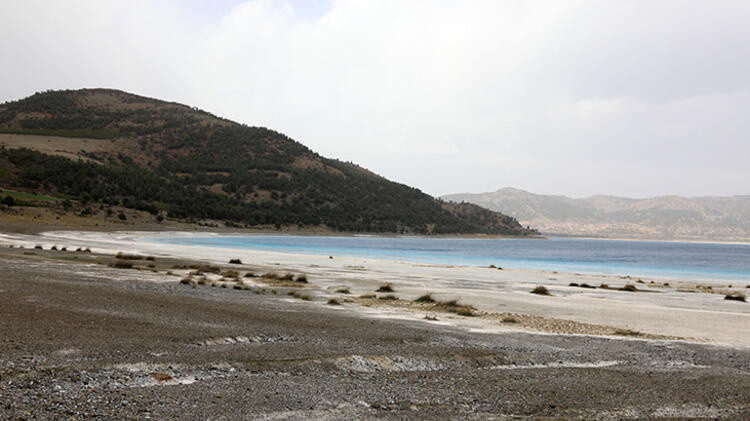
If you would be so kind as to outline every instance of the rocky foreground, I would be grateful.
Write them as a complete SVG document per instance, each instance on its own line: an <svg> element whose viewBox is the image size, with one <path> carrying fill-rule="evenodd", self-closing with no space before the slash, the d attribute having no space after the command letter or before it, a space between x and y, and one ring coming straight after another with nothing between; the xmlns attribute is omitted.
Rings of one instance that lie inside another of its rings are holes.
<svg viewBox="0 0 750 421"><path fill-rule="evenodd" d="M383 419L537 419L710 418L734 420L750 418L750 350L679 342L520 333L482 334L423 322L373 319L318 302L299 301L280 294L181 285L178 278L123 271L98 265L40 259L18 253L0 253L0 418L7 419Z"/></svg>

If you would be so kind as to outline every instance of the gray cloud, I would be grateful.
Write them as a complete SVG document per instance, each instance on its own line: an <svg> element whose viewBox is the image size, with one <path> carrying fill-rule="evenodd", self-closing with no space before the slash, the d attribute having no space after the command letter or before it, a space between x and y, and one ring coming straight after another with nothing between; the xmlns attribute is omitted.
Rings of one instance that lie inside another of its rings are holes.
<svg viewBox="0 0 750 421"><path fill-rule="evenodd" d="M38 90L104 86L186 103L247 124L264 125L282 131L322 154L356 162L390 178L435 194L490 190L509 185L540 192L579 196L601 193L641 196L661 194L747 194L750 116L750 26L750 7L747 2L624 1L518 2L477 1L285 2L190 2L8 1L0 1L0 50L5 58L0 69L0 100L17 99Z"/></svg>

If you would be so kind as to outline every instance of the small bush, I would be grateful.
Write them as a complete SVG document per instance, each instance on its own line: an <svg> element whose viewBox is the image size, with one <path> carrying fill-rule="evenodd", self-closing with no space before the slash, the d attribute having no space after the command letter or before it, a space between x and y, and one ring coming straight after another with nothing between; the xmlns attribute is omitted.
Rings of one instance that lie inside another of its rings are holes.
<svg viewBox="0 0 750 421"><path fill-rule="evenodd" d="M395 292L395 291L390 283L389 284L385 284L379 287L375 292L381 292L386 293Z"/></svg>
<svg viewBox="0 0 750 421"><path fill-rule="evenodd" d="M190 278L184 278L180 280L180 284L183 284L187 285L193 283L193 280Z"/></svg>
<svg viewBox="0 0 750 421"><path fill-rule="evenodd" d="M604 289L608 289L610 288L608 284L601 283L599 287L599 288Z"/></svg>
<svg viewBox="0 0 750 421"><path fill-rule="evenodd" d="M423 295L414 300L415 302L420 303L435 303L436 301L431 295L430 293Z"/></svg>
<svg viewBox="0 0 750 421"><path fill-rule="evenodd" d="M398 298L394 295L390 294L388 295L380 296L379 299L382 300L390 301L394 300L398 300Z"/></svg>
<svg viewBox="0 0 750 421"><path fill-rule="evenodd" d="M217 266L209 265L200 265L197 269L202 272L204 272L218 274L221 272L221 268Z"/></svg>
<svg viewBox="0 0 750 421"><path fill-rule="evenodd" d="M375 294L365 294L363 295L362 295L358 298L367 299L373 299L377 297Z"/></svg>
<svg viewBox="0 0 750 421"><path fill-rule="evenodd" d="M547 288L543 286L537 286L530 292L533 294L541 295L550 296L551 294Z"/></svg>
<svg viewBox="0 0 750 421"><path fill-rule="evenodd" d="M35 248L36 249L40 249L40 250L44 248L40 245L35 245L34 249Z"/></svg>
<svg viewBox="0 0 750 421"><path fill-rule="evenodd" d="M628 284L619 289L622 291L634 292L638 291L638 290L635 285L629 284Z"/></svg>
<svg viewBox="0 0 750 421"><path fill-rule="evenodd" d="M57 247L58 246L54 245L50 248L50 250L54 250L57 251Z"/></svg>
<svg viewBox="0 0 750 421"><path fill-rule="evenodd" d="M242 264L242 261L240 259L236 258L232 259L230 259L229 262L231 264Z"/></svg>
<svg viewBox="0 0 750 421"><path fill-rule="evenodd" d="M127 261L119 260L109 264L110 267L124 269L131 269L133 268L133 264Z"/></svg>
<svg viewBox="0 0 750 421"><path fill-rule="evenodd" d="M587 284L588 283L583 283L578 286L582 288L595 289L595 287Z"/></svg>
<svg viewBox="0 0 750 421"><path fill-rule="evenodd" d="M294 280L295 282L302 283L308 283L307 276L304 274L300 274L302 275L298 275Z"/></svg>
<svg viewBox="0 0 750 421"><path fill-rule="evenodd" d="M115 257L122 260L141 260L145 259L145 256L143 256L132 254L127 254L120 252L118 252Z"/></svg>
<svg viewBox="0 0 750 421"><path fill-rule="evenodd" d="M244 277L249 278L254 278L258 276L251 272L249 272L245 274Z"/></svg>
<svg viewBox="0 0 750 421"><path fill-rule="evenodd" d="M633 330L627 329L616 329L614 333L615 335L624 336L642 336L642 333Z"/></svg>
<svg viewBox="0 0 750 421"><path fill-rule="evenodd" d="M350 292L349 288L341 288L339 289L334 292L341 294L350 294Z"/></svg>
<svg viewBox="0 0 750 421"><path fill-rule="evenodd" d="M579 287L580 285L576 283L569 283L569 286L572 287Z"/></svg>
<svg viewBox="0 0 750 421"><path fill-rule="evenodd" d="M443 302L436 303L433 307L435 309L441 310L467 317L475 316L474 310L476 310L472 305L468 304L460 304L456 299Z"/></svg>
<svg viewBox="0 0 750 421"><path fill-rule="evenodd" d="M145 260L150 261L155 261L155 257L153 256L147 256L145 259Z"/></svg>
<svg viewBox="0 0 750 421"><path fill-rule="evenodd" d="M67 247L64 246L60 248L60 251L67 251Z"/></svg>
<svg viewBox="0 0 750 421"><path fill-rule="evenodd" d="M228 270L221 273L221 276L228 278L239 278L239 274L237 271L233 270Z"/></svg>
<svg viewBox="0 0 750 421"><path fill-rule="evenodd" d="M737 301L746 302L746 297L743 293L739 292L734 292L727 294L724 299L727 300L732 300Z"/></svg>
<svg viewBox="0 0 750 421"><path fill-rule="evenodd" d="M327 304L330 305L341 305L341 302L333 298L332 298L328 300Z"/></svg>

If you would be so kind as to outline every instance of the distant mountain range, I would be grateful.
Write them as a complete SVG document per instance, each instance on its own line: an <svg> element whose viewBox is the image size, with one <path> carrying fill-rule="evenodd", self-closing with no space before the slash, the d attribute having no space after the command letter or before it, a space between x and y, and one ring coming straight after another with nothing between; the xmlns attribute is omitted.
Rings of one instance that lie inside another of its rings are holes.
<svg viewBox="0 0 750 421"><path fill-rule="evenodd" d="M436 234L474 234L535 235L534 231L523 227L513 218L472 205L445 203L414 188L388 180L352 163L322 157L302 144L274 130L238 124L192 107L109 89L84 89L41 92L21 100L0 104L0 187L55 196L70 207L72 203L85 207L81 214L94 216L118 206L151 213L158 222L166 218L182 221L245 227L318 227L341 231ZM29 207L43 203L27 203Z"/></svg>
<svg viewBox="0 0 750 421"><path fill-rule="evenodd" d="M494 192L474 194L466 193L446 195L441 199L459 202L468 202L515 217L523 224L533 226L545 234L618 238L750 241L750 196L714 197L695 197L665 196L643 199L637 199L600 195L577 199L561 196L536 194L512 188L504 188Z"/></svg>

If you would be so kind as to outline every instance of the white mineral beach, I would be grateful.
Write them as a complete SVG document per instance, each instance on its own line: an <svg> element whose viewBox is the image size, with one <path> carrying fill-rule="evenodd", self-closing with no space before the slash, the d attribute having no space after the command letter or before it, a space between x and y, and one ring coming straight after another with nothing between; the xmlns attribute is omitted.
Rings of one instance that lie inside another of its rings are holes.
<svg viewBox="0 0 750 421"><path fill-rule="evenodd" d="M141 239L158 233L130 232L113 233L58 231L36 235L0 234L0 245L44 246L89 247L95 252L112 254L124 252L226 264L230 258L240 258L244 269L257 272L304 273L315 287L313 295L336 296L335 290L348 286L352 296L372 293L382 284L391 283L398 298L412 300L428 292L440 300L457 299L484 312L525 314L632 330L649 334L683 338L687 340L726 346L750 347L750 303L725 300L722 291L746 291L747 281L669 279L643 278L627 278L626 274L618 275L579 274L545 271L413 263L374 259L307 255L153 243ZM490 332L524 329L489 318L475 318L441 314L437 323ZM356 303L338 307L330 307L332 311L358 311L373 317L398 317L424 321L425 312L390 306L363 306ZM598 286L603 283L615 288L630 284L655 293L570 287L570 282ZM538 285L546 286L553 296L538 296L529 292ZM696 285L711 286L716 293L697 291ZM169 235L196 235L191 233L169 233ZM176 283L180 277L167 277Z"/></svg>

